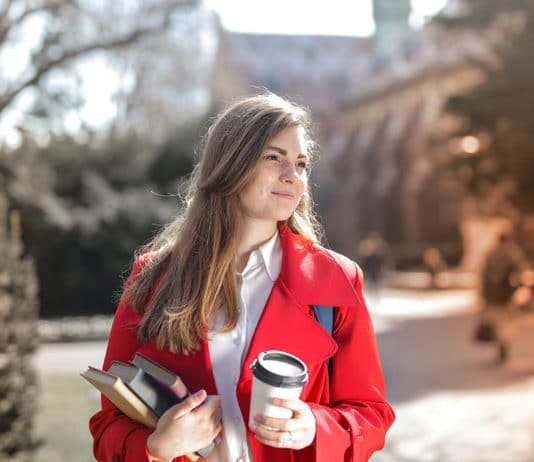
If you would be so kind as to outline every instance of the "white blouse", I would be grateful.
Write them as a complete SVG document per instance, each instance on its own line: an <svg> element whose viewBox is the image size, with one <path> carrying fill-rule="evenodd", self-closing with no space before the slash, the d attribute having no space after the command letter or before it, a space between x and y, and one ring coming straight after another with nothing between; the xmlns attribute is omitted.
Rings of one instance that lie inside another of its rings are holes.
<svg viewBox="0 0 534 462"><path fill-rule="evenodd" d="M210 327L209 336L209 349L213 371L218 393L221 399L223 429L222 440L211 452L205 460L209 462L252 462L252 457L246 435L246 424L243 420L237 400L236 388L245 356L258 322L275 281L280 273L282 258L282 250L278 231L271 239L257 249L251 252L243 272L237 275L238 284L240 291L240 316L237 326L232 331L224 333L218 332L224 320L220 318Z"/></svg>

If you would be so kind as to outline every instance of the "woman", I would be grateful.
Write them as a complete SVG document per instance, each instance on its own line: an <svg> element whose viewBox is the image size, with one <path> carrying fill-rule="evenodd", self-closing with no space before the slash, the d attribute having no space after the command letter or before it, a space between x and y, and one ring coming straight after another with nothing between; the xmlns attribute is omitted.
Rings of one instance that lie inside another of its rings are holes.
<svg viewBox="0 0 534 462"><path fill-rule="evenodd" d="M130 420L103 397L103 407L90 421L97 461L185 461L183 455L207 446L221 431L221 441L205 459L212 462L366 461L374 451L381 448L394 415L384 396L384 383L373 331L362 293L362 273L351 260L317 245L316 228L311 211L307 180L310 150L306 112L272 93L244 99L223 112L209 130L203 155L194 172L190 194L184 212L139 253L116 313L103 366L107 370L112 360L129 361L138 350L179 375L194 394L171 408L160 418L154 431ZM273 349L282 350L300 357L308 366L309 380L298 400L274 403L294 412L291 419L276 419L257 415L251 428L247 427L252 378L250 365L260 352ZM311 305L335 306L335 322L332 337L315 319ZM325 360L332 358L331 377Z"/></svg>

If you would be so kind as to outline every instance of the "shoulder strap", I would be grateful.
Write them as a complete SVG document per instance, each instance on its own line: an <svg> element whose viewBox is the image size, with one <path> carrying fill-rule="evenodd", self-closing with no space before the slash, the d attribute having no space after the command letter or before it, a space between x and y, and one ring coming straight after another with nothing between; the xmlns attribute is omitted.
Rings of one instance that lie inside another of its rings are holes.
<svg viewBox="0 0 534 462"><path fill-rule="evenodd" d="M311 305L314 311L315 316L317 320L321 325L329 334L331 336L333 335L334 321L334 306L327 306ZM329 374L330 379L332 375L332 362L330 357L327 361L328 372Z"/></svg>

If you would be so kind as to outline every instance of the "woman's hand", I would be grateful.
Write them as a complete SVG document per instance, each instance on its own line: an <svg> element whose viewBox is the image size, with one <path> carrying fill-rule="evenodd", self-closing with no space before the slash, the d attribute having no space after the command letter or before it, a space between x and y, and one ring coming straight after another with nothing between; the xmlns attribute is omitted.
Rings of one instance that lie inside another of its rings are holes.
<svg viewBox="0 0 534 462"><path fill-rule="evenodd" d="M263 416L254 416L254 424L250 429L255 433L255 437L261 442L269 446L281 448L300 449L307 447L314 441L316 430L316 423L315 418L310 408L304 401L296 400L289 400L274 398L273 403L274 405L290 409L294 413L290 419L286 419Z"/></svg>
<svg viewBox="0 0 534 462"><path fill-rule="evenodd" d="M147 448L153 461L168 461L178 456L192 453L209 445L221 430L221 415L220 398L216 396L207 396L206 390L200 390L181 402L168 409L159 419L155 430L149 437L147 441Z"/></svg>

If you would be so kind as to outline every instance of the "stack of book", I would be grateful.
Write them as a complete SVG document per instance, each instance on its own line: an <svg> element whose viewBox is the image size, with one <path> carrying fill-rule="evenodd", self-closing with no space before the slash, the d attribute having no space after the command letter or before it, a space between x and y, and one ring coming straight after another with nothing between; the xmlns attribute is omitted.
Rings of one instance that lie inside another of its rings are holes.
<svg viewBox="0 0 534 462"><path fill-rule="evenodd" d="M189 394L187 387L179 377L148 357L136 352L134 359L129 363L113 361L107 372L90 366L80 375L93 385L127 416L149 427L154 428L158 419L167 409L185 399ZM186 456L191 461L195 461L209 453L215 444L211 442L209 446Z"/></svg>

